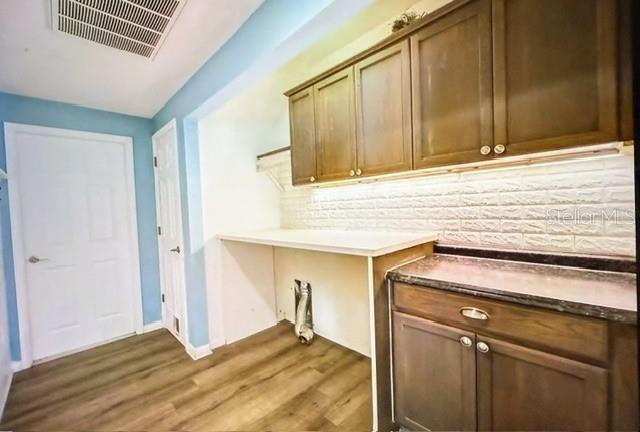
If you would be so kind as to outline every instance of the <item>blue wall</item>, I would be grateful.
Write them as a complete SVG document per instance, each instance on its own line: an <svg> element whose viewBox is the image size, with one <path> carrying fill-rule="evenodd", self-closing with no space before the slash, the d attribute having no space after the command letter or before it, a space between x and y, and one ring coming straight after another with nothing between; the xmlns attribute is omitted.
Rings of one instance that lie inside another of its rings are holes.
<svg viewBox="0 0 640 432"><path fill-rule="evenodd" d="M134 139L134 158L144 315L144 322L149 323L161 319L160 289L155 214L151 135L172 119L177 119L183 220L184 226L189 341L194 346L208 345L208 324L203 242L203 234L197 109L255 63L266 56L329 4L333 0L266 0L240 28L190 79L151 120L79 107L71 105L0 93L0 122L11 122L130 136ZM3 236L12 355L14 359L19 359L19 347L13 263L7 194L5 187L0 193L0 215L3 219L1 228ZM3 131L0 131L0 167L6 168Z"/></svg>
<svg viewBox="0 0 640 432"><path fill-rule="evenodd" d="M5 122L10 122L127 136L133 137L134 155L135 183L137 206L138 231L144 324L161 320L160 286L156 231L154 177L152 162L152 122L148 119L84 108L78 106L19 96L0 92L0 126ZM12 359L20 360L20 353L14 273L7 189L5 182L0 193L0 212L4 254L4 265L6 276L7 303L10 329ZM4 136L4 126L0 130L0 167L6 170L6 160Z"/></svg>
<svg viewBox="0 0 640 432"><path fill-rule="evenodd" d="M208 324L204 258L204 250L198 132L197 119L194 111L262 57L275 49L298 29L328 5L331 0L266 0L248 19L242 26L191 78L168 102L153 119L154 132L174 118L177 120L180 167L183 222L184 226L187 303L189 322L189 342L197 347L208 343Z"/></svg>

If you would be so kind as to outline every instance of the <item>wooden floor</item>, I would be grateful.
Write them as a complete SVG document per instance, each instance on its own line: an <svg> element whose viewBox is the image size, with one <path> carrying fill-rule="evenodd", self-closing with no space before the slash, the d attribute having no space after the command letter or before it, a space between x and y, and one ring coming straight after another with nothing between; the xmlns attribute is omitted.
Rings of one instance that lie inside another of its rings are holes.
<svg viewBox="0 0 640 432"><path fill-rule="evenodd" d="M248 431L371 431L371 388L369 359L319 337L311 346L300 346L289 325L280 325L232 345L219 349L212 355L197 361L191 360L182 346L165 330L129 338L31 368L15 375L0 430L31 431Z"/></svg>

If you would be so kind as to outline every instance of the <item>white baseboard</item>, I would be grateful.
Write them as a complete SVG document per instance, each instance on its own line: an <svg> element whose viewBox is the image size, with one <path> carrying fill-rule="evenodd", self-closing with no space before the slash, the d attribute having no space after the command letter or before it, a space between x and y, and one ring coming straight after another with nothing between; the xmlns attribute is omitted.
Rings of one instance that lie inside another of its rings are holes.
<svg viewBox="0 0 640 432"><path fill-rule="evenodd" d="M221 338L217 338L210 340L210 344L209 345L211 349L212 350L213 350L219 347L226 345L226 342L224 338L220 337Z"/></svg>
<svg viewBox="0 0 640 432"><path fill-rule="evenodd" d="M14 373L19 371L24 370L29 368L29 366L25 365L22 361L18 360L19 361L12 361L11 364L11 368Z"/></svg>
<svg viewBox="0 0 640 432"><path fill-rule="evenodd" d="M212 350L208 344L197 347L195 347L188 342L186 349L187 353L191 356L193 360L197 360L212 354Z"/></svg>
<svg viewBox="0 0 640 432"><path fill-rule="evenodd" d="M142 333L144 334L147 333L159 330L160 329L164 328L162 321L156 321L151 323L144 325Z"/></svg>
<svg viewBox="0 0 640 432"><path fill-rule="evenodd" d="M5 406L8 399L9 391L11 386L13 374L7 374L0 384L0 418L2 418L4 411Z"/></svg>

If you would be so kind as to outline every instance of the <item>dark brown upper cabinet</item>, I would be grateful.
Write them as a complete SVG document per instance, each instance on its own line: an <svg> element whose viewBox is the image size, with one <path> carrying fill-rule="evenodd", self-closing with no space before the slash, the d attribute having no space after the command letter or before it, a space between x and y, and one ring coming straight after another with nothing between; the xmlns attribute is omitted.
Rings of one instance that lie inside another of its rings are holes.
<svg viewBox="0 0 640 432"><path fill-rule="evenodd" d="M317 171L319 180L332 180L355 176L356 162L355 114L354 105L354 90L353 67L349 67L334 74L313 86L314 95L316 126Z"/></svg>
<svg viewBox="0 0 640 432"><path fill-rule="evenodd" d="M618 10L618 68L619 89L618 93L620 108L619 118L620 128L620 140L633 140L634 134L633 105L633 74L632 61L633 57L632 36L632 0L620 0Z"/></svg>
<svg viewBox="0 0 640 432"><path fill-rule="evenodd" d="M413 430L432 430L453 431L476 430L476 368L475 335L470 332L408 315L394 312L393 318L394 326L393 346L394 358L396 409L397 420L400 424Z"/></svg>
<svg viewBox="0 0 640 432"><path fill-rule="evenodd" d="M549 1L527 0L493 0L495 115L495 145L506 145L508 155L617 140L618 136L618 80L617 65L616 0L569 0Z"/></svg>
<svg viewBox="0 0 640 432"><path fill-rule="evenodd" d="M474 0L431 23L411 37L414 156L415 169L438 165L470 162L489 157L493 144L491 33L491 0ZM485 154L480 153L484 145Z"/></svg>
<svg viewBox="0 0 640 432"><path fill-rule="evenodd" d="M316 182L316 133L313 94L313 88L308 88L294 95L289 98L290 125L291 143L292 184L297 185Z"/></svg>
<svg viewBox="0 0 640 432"><path fill-rule="evenodd" d="M507 342L478 335L478 346L485 349L477 351L477 376L478 430L513 431L517 430L578 431L603 431L608 429L607 406L607 370L602 368Z"/></svg>
<svg viewBox="0 0 640 432"><path fill-rule="evenodd" d="M287 92L286 96L293 98L291 127L301 124L304 132L292 131L293 162L294 184L345 179L447 165L470 163L502 156L539 152L583 145L633 139L633 135L630 0L454 0L370 48ZM310 145L311 125L315 127L315 147ZM309 103L313 105L315 118L308 114ZM317 174L311 174L314 160Z"/></svg>
<svg viewBox="0 0 640 432"><path fill-rule="evenodd" d="M357 160L356 175L372 175L412 169L411 102L411 87L409 41L405 40L360 61L354 67L356 90Z"/></svg>

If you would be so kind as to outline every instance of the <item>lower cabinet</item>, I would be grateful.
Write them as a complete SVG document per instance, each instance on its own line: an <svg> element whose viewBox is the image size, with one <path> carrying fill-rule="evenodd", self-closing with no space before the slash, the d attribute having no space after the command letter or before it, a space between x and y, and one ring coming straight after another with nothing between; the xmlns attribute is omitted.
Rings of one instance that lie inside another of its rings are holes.
<svg viewBox="0 0 640 432"><path fill-rule="evenodd" d="M397 423L409 430L471 430L526 431L530 430L585 431L608 430L608 373L606 369L502 340L395 311L393 315L393 339L395 418Z"/></svg>
<svg viewBox="0 0 640 432"><path fill-rule="evenodd" d="M607 371L602 368L499 340L478 336L476 346L478 430L512 431L519 430L560 431L602 431L607 429Z"/></svg>
<svg viewBox="0 0 640 432"><path fill-rule="evenodd" d="M394 313L394 362L395 378L394 387L396 398L396 420L402 425L410 430L476 430L476 375L475 334L405 314Z"/></svg>

